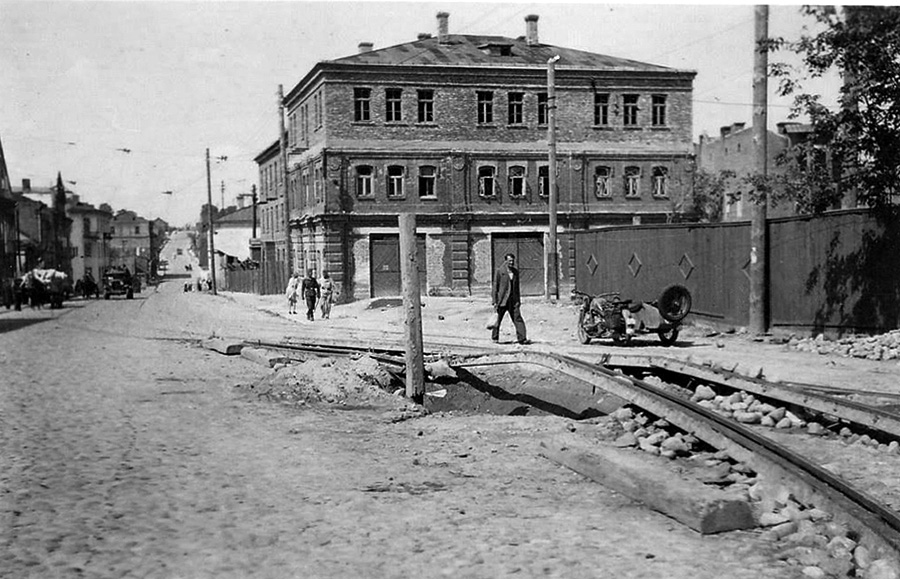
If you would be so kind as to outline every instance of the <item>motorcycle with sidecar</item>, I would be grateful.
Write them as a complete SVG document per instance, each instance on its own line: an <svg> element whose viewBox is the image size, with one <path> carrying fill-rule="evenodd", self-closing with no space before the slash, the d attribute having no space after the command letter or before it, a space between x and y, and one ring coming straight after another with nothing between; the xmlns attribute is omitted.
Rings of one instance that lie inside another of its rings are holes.
<svg viewBox="0 0 900 579"><path fill-rule="evenodd" d="M626 345L635 335L657 333L663 346L670 346L676 342L684 318L691 312L692 299L689 290L682 285L670 285L663 290L656 301L645 302L622 299L619 292L610 292L593 295L575 289L572 294L582 299L582 306L579 310L577 333L579 341L583 344L587 344L593 339L611 339L615 345Z"/></svg>

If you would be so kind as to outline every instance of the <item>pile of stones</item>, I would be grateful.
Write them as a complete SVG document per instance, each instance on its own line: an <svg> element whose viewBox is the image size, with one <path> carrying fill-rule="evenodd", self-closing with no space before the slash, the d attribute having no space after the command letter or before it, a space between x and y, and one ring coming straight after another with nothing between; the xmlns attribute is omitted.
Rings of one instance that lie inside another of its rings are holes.
<svg viewBox="0 0 900 579"><path fill-rule="evenodd" d="M833 340L826 339L823 333L813 338L802 338L792 337L788 342L788 346L800 351L813 352L822 355L831 355L860 358L878 361L900 360L900 330L893 330L887 333L873 336L852 335Z"/></svg>
<svg viewBox="0 0 900 579"><path fill-rule="evenodd" d="M900 562L894 557L872 552L865 546L859 544L853 534L843 524L836 522L828 512L800 503L787 488L777 483L773 484L760 477L746 464L734 461L726 452L711 449L692 435L681 432L664 419L651 417L627 407L623 407L610 414L624 432L613 443L619 447L634 447L654 455L685 460L695 477L708 484L727 488L751 502L760 527L764 528L765 537L779 546L777 556L787 564L801 569L803 577L818 578L853 576L868 579L900 579ZM810 427L808 423L784 409L761 403L748 394L739 392L728 396L719 396L701 392L699 402L753 423L766 423L777 428ZM879 444L867 436L852 435L861 444Z"/></svg>

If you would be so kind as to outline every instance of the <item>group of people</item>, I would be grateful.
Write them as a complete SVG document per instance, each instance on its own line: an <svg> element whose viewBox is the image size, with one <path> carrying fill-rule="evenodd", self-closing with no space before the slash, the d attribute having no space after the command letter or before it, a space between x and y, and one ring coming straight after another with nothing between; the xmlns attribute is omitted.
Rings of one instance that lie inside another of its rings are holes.
<svg viewBox="0 0 900 579"><path fill-rule="evenodd" d="M329 319L334 296L334 285L327 271L323 272L323 277L321 281L317 280L313 269L308 269L306 277L301 280L298 272L293 272L286 289L286 297L288 301L289 314L297 314L297 303L302 295L307 307L306 317L309 321L313 321L315 311L318 304L323 319Z"/></svg>
<svg viewBox="0 0 900 579"><path fill-rule="evenodd" d="M521 300L519 272L515 265L515 255L505 254L504 263L496 272L492 290L492 301L497 317L491 326L491 338L493 342L499 342L500 325L505 315L508 314L515 328L517 343L522 344L530 344L527 334L526 326L520 310ZM286 289L286 297L288 301L289 314L297 314L297 303L301 296L305 301L307 308L306 316L309 321L313 321L316 307L320 308L323 319L329 319L334 296L334 285L327 271L323 272L321 282L315 278L315 269L308 269L306 277L301 280L298 272L293 272Z"/></svg>

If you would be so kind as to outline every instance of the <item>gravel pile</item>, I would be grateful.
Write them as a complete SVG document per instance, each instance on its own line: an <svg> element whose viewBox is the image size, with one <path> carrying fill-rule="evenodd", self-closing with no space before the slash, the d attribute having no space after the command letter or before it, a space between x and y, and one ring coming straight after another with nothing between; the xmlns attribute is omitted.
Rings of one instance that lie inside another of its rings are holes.
<svg viewBox="0 0 900 579"><path fill-rule="evenodd" d="M900 359L900 330L893 330L887 333L873 336L851 335L836 340L827 340L823 333L813 338L791 338L788 343L789 347L801 351L817 353L821 355L832 355L859 358L880 361L895 360Z"/></svg>

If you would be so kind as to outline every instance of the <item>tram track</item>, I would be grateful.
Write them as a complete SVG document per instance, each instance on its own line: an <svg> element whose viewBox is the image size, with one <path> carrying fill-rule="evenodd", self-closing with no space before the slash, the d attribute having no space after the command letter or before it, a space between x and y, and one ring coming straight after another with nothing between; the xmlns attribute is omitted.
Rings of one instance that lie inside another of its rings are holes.
<svg viewBox="0 0 900 579"><path fill-rule="evenodd" d="M432 359L451 357L451 366L465 368L494 364L537 365L575 378L575 388L591 389L587 394L608 393L665 420L717 449L723 450L769 480L784 482L799 501L827 510L872 548L895 556L900 553L900 515L896 512L828 470L743 424L696 403L684 396L627 374L624 370L638 368L650 374L676 375L689 382L713 384L747 392L817 413L828 415L894 439L900 436L900 417L893 413L841 398L847 392L814 385L773 383L758 377L750 377L717 367L660 357L606 357L593 361L573 356L529 349L512 352L503 349L465 348L465 352L453 344L437 344L437 349L425 354ZM340 341L298 341L276 343L248 340L247 345L294 353L298 360L310 356L370 356L393 367L400 374L405 364L403 349L386 341L374 348Z"/></svg>

